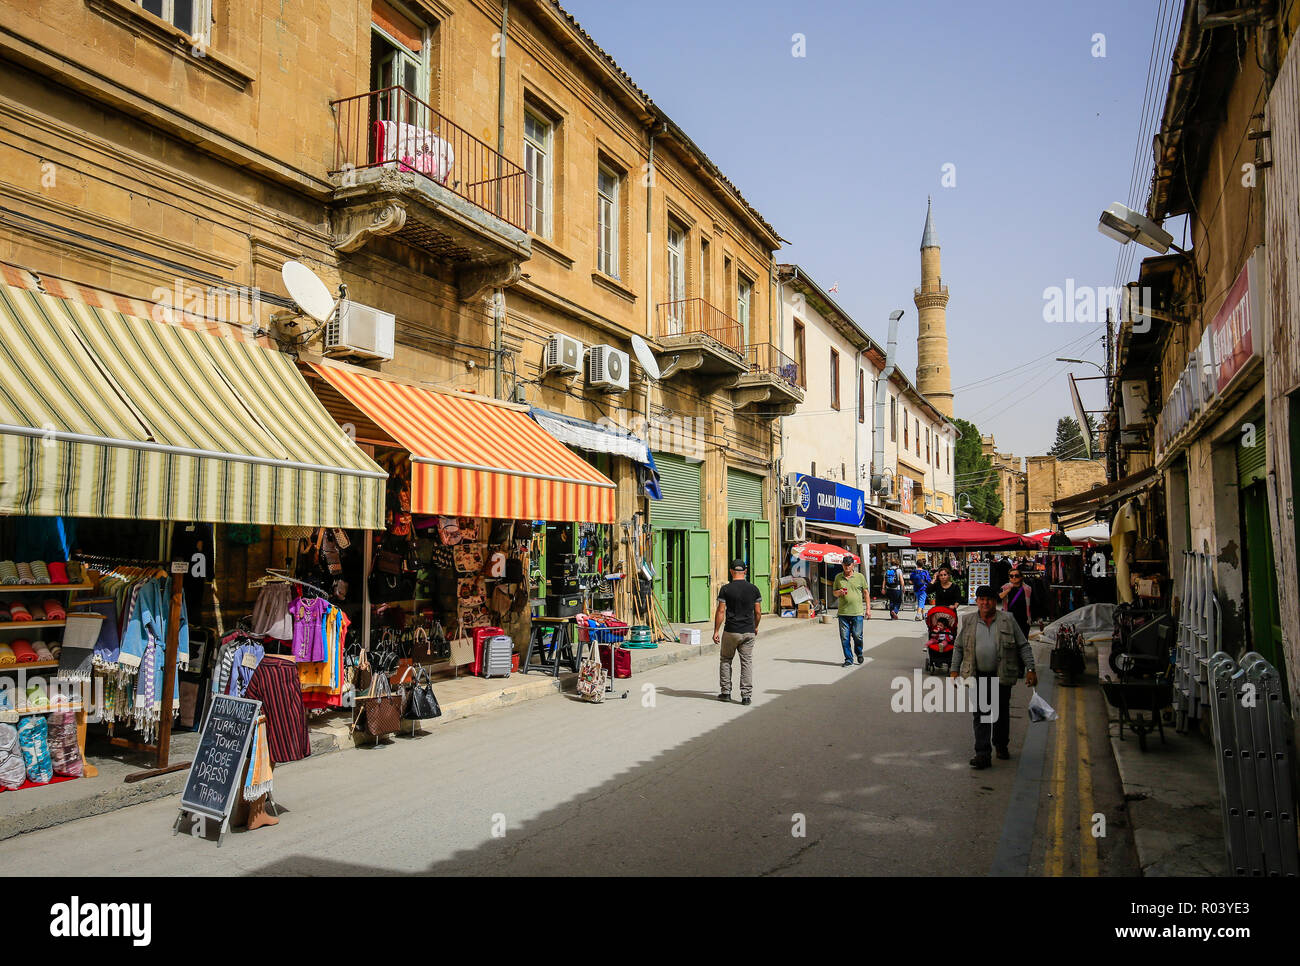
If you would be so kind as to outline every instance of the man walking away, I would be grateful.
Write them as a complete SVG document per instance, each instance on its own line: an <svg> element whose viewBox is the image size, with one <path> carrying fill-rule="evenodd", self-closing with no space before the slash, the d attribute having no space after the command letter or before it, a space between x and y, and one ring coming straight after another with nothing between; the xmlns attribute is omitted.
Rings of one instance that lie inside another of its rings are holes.
<svg viewBox="0 0 1300 966"><path fill-rule="evenodd" d="M884 572L882 580L882 594L887 597L891 619L897 619L902 602L903 591L902 586L902 572L897 560L891 558Z"/></svg>
<svg viewBox="0 0 1300 966"><path fill-rule="evenodd" d="M976 706L973 713L975 746L975 756L970 761L971 768L984 769L991 766L991 752L995 747L998 759L1009 759L1009 705L1011 690L1022 675L1031 689L1037 682L1032 649L1015 620L1007 612L997 610L998 595L991 586L983 585L976 590L978 612L964 615L960 620L953 653L951 678L975 678ZM995 689L997 694L996 704L987 698ZM995 708L997 716L992 722L988 721Z"/></svg>
<svg viewBox="0 0 1300 966"><path fill-rule="evenodd" d="M720 686L719 701L730 701L732 688L732 662L736 654L740 656L740 685L742 705L750 705L752 692L752 663L753 649L762 612L762 598L760 590L746 579L747 565L742 559L735 559L730 566L730 581L719 589L715 614L713 641L720 644Z"/></svg>
<svg viewBox="0 0 1300 966"><path fill-rule="evenodd" d="M932 580L930 573L923 564L918 563L911 575L916 601L916 613L913 620L924 620L927 598L927 592Z"/></svg>
<svg viewBox="0 0 1300 966"><path fill-rule="evenodd" d="M868 585L865 577L856 570L856 559L846 555L842 567L842 572L834 579L833 592L838 601L838 627L843 653L843 667L852 667L855 653L857 664L864 663L863 632L863 619L869 617L869 606Z"/></svg>

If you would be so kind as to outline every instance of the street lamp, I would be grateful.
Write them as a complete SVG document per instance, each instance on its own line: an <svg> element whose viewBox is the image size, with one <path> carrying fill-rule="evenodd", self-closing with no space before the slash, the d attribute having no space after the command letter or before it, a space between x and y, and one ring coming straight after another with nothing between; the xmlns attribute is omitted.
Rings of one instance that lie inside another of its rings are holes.
<svg viewBox="0 0 1300 966"><path fill-rule="evenodd" d="M958 503L959 511L968 513L973 508L973 504L967 492L962 492L958 494Z"/></svg>
<svg viewBox="0 0 1300 966"><path fill-rule="evenodd" d="M1083 364L1091 365L1099 369L1099 370L1104 376L1106 373L1105 369L1099 364L1088 360L1057 357L1055 361L1061 362Z"/></svg>
<svg viewBox="0 0 1300 966"><path fill-rule="evenodd" d="M1148 218L1117 201L1104 209L1099 218L1098 231L1122 244L1134 241L1161 255L1172 249L1181 254L1188 255L1186 251L1173 244L1173 236Z"/></svg>

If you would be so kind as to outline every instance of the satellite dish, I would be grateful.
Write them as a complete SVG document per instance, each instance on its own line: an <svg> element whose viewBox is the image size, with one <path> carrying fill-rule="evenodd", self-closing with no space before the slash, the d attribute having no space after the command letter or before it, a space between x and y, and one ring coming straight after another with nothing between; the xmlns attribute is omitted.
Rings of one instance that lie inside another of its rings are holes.
<svg viewBox="0 0 1300 966"><path fill-rule="evenodd" d="M323 323L331 317L335 308L334 298L325 284L310 268L298 261L290 260L282 266L282 275L287 291L302 312L319 322Z"/></svg>
<svg viewBox="0 0 1300 966"><path fill-rule="evenodd" d="M635 334L630 337L633 352L647 376L653 381L659 380L661 376L660 368L650 348L643 338Z"/></svg>

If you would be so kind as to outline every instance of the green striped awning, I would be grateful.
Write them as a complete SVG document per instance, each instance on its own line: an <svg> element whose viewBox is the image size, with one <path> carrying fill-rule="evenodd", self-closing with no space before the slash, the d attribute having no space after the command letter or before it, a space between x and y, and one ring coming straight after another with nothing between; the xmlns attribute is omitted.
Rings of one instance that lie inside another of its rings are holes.
<svg viewBox="0 0 1300 966"><path fill-rule="evenodd" d="M204 521L244 524L383 528L386 474L360 450L327 413L287 355L243 340L213 336L182 325L158 322L16 286L0 285L0 514L15 514Z"/></svg>

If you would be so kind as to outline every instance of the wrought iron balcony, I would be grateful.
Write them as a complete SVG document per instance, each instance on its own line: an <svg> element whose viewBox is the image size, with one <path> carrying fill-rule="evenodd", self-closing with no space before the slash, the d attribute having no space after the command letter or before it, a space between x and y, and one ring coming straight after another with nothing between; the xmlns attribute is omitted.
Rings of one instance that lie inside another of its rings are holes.
<svg viewBox="0 0 1300 966"><path fill-rule="evenodd" d="M746 370L744 336L742 325L720 309L700 297L657 304L657 341L665 354L672 353L674 361L668 367L667 374L684 370L696 370L701 373L725 377L733 386L735 378Z"/></svg>
<svg viewBox="0 0 1300 966"><path fill-rule="evenodd" d="M491 285L509 284L518 277L520 262L530 257L531 247L526 229L525 171L402 87L390 87L333 101L336 135L332 179L335 187L332 217L336 248L346 252L359 249L378 236L389 235L436 258L456 265L462 298L469 299Z"/></svg>
<svg viewBox="0 0 1300 966"><path fill-rule="evenodd" d="M737 409L755 407L758 414L770 417L792 414L795 406L803 401L805 393L800 384L800 373L798 364L775 346L769 343L758 343L746 347L747 370L738 381L734 402Z"/></svg>

